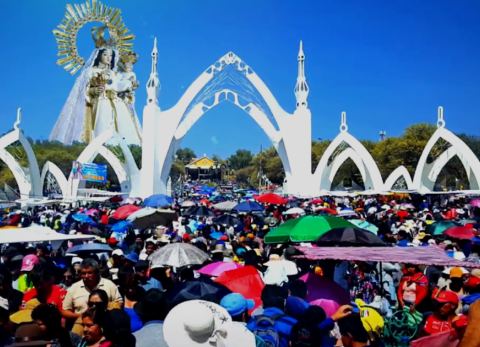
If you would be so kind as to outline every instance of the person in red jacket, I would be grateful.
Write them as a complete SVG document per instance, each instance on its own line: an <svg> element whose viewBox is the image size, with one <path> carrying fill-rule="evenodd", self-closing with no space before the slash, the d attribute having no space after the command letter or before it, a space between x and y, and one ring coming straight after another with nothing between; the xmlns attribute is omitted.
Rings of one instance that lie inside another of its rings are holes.
<svg viewBox="0 0 480 347"><path fill-rule="evenodd" d="M401 279L398 288L398 299L400 307L408 306L413 309L417 306L427 297L428 293L428 279L419 268L417 265L410 264L406 264L404 270L404 275Z"/></svg>
<svg viewBox="0 0 480 347"><path fill-rule="evenodd" d="M425 334L429 335L452 330L454 327L453 322L461 317L455 314L455 311L458 306L459 302L458 296L455 292L447 290L434 290L432 298L435 308L434 312L427 318L423 329Z"/></svg>

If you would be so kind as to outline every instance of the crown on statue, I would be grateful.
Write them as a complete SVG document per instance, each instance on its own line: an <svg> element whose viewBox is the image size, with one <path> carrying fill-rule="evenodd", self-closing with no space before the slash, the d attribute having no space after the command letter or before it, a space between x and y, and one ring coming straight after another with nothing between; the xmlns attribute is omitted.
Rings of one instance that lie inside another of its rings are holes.
<svg viewBox="0 0 480 347"><path fill-rule="evenodd" d="M126 64L129 63L134 64L136 63L138 59L138 55L134 52L130 51L129 52L125 52L122 54L121 54L119 59L122 64Z"/></svg>
<svg viewBox="0 0 480 347"><path fill-rule="evenodd" d="M106 25L98 27L94 27L91 29L92 33L92 37L95 43L95 48L116 48L118 43L118 36L115 29L107 23ZM105 38L105 32L107 28L110 36L109 39Z"/></svg>

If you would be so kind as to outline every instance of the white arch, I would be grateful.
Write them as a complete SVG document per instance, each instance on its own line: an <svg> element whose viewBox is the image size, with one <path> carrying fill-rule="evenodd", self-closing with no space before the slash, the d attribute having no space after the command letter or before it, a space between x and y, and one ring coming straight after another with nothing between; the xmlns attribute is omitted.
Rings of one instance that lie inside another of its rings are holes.
<svg viewBox="0 0 480 347"><path fill-rule="evenodd" d="M480 161L469 147L463 141L450 131L440 125L426 145L419 160L415 173L413 182L416 189L422 193L427 193L433 191L436 180L439 174L448 161L457 155L464 167L469 181L471 190L480 190ZM439 139L443 139L452 146L443 152L433 163L427 163L428 156L436 143Z"/></svg>
<svg viewBox="0 0 480 347"><path fill-rule="evenodd" d="M349 159L351 159L359 170L361 175L364 182L367 178L367 172L364 164L361 157L351 148L347 148L335 157L334 161L330 164L331 169L328 178L328 180L333 183L336 175L341 166ZM331 186L330 189L331 191Z"/></svg>
<svg viewBox="0 0 480 347"><path fill-rule="evenodd" d="M42 193L40 181L40 173L37 160L30 143L19 128L21 112L19 110L17 114L17 119L14 125L14 129L0 138L0 158L9 168L12 172L17 183L22 198L33 197L38 197L42 196ZM26 153L28 162L28 172L26 172L12 155L5 148L18 141Z"/></svg>
<svg viewBox="0 0 480 347"><path fill-rule="evenodd" d="M60 188L63 197L67 197L69 189L68 186L68 182L65 176L61 170L57 165L50 161L46 161L42 169L41 176L41 180L40 178L42 191L43 194L43 190L47 173L50 172L56 180Z"/></svg>
<svg viewBox="0 0 480 347"><path fill-rule="evenodd" d="M411 177L408 171L405 166L401 165L391 172L384 184L384 191L388 191L392 190L393 187L396 182L402 177L403 177L406 183L408 191L409 190L413 190L414 188L413 182Z"/></svg>
<svg viewBox="0 0 480 347"><path fill-rule="evenodd" d="M381 191L383 187L383 181L379 170L372 156L360 142L348 132L345 123L345 127L329 145L320 160L314 173L315 182L319 182L320 191L327 191L331 189L332 179L332 169L336 168L337 171L346 159L351 158L357 166L361 173L364 181L365 189L370 190ZM341 152L329 166L328 162L334 152L344 141L350 147Z"/></svg>
<svg viewBox="0 0 480 347"><path fill-rule="evenodd" d="M142 196L147 196L154 193L164 193L174 154L182 139L196 122L209 110L224 101L229 101L250 115L271 141L281 160L289 183L289 193L304 193L309 190L308 186L311 180L311 118L309 109L305 106L296 109L292 115L281 108L271 92L257 74L237 56L233 53L229 52L208 68L189 86L176 105L162 112L157 105L153 103L147 104L144 110L143 119L144 123L143 130L142 177ZM216 81L219 73L223 73L222 77L243 79L249 87L237 82L233 88L223 86ZM156 136L154 129L163 136Z"/></svg>

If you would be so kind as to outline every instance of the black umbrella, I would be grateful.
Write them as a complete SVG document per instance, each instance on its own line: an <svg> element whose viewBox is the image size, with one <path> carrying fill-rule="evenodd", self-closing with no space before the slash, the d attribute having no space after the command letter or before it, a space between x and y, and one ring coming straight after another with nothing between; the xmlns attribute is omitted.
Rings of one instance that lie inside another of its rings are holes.
<svg viewBox="0 0 480 347"><path fill-rule="evenodd" d="M184 211L183 215L189 216L208 217L210 217L214 216L214 215L213 211L208 208L207 207L202 205L203 206L193 206Z"/></svg>
<svg viewBox="0 0 480 347"><path fill-rule="evenodd" d="M171 307L188 300L200 299L217 303L227 294L232 293L227 288L207 278L202 277L191 281L187 281L174 286L167 297Z"/></svg>
<svg viewBox="0 0 480 347"><path fill-rule="evenodd" d="M225 214L213 219L214 224L223 225L233 226L241 224L240 223L240 219L234 216L227 214Z"/></svg>
<svg viewBox="0 0 480 347"><path fill-rule="evenodd" d="M318 245L333 246L387 246L379 237L372 233L368 231L358 228L346 227L348 228L335 228L321 236L317 241Z"/></svg>
<svg viewBox="0 0 480 347"><path fill-rule="evenodd" d="M155 209L147 207L134 213L127 218L127 221L130 221L135 229L139 229L142 230L147 228L154 227L159 225L168 226L171 222L176 220L177 216L175 211L166 209Z"/></svg>

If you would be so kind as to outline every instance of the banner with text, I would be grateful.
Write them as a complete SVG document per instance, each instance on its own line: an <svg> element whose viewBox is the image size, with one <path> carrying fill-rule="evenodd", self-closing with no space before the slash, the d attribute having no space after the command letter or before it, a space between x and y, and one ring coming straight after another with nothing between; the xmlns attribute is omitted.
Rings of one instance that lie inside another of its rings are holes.
<svg viewBox="0 0 480 347"><path fill-rule="evenodd" d="M86 181L100 183L106 183L107 177L107 165L103 164L89 163L81 163L75 160L72 165L72 172L73 178Z"/></svg>

